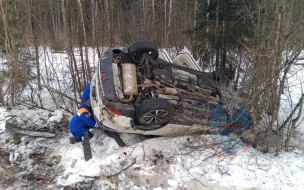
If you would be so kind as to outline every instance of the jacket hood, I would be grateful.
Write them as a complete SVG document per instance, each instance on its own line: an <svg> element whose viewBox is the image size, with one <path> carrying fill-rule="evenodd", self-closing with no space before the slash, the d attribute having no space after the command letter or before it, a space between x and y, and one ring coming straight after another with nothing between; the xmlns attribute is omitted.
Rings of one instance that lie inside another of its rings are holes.
<svg viewBox="0 0 304 190"><path fill-rule="evenodd" d="M91 112L92 114L92 110L91 107L88 106L84 104L80 104L78 107L78 109L85 108Z"/></svg>

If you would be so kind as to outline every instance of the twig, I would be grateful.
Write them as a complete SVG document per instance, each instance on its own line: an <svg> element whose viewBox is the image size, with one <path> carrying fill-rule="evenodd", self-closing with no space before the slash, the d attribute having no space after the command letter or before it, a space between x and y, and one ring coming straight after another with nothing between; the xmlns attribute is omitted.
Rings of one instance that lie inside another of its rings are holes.
<svg viewBox="0 0 304 190"><path fill-rule="evenodd" d="M82 175L80 174L81 177L89 178L98 179L101 177L99 176L90 176Z"/></svg>
<svg viewBox="0 0 304 190"><path fill-rule="evenodd" d="M72 112L65 108L61 106L58 107L60 108L71 114L75 114L76 113Z"/></svg>
<svg viewBox="0 0 304 190"><path fill-rule="evenodd" d="M199 180L195 177L193 175L190 171L188 171L191 176L202 185L205 187L207 186L205 185Z"/></svg>
<svg viewBox="0 0 304 190"><path fill-rule="evenodd" d="M117 173L116 173L112 175L106 176L109 177L113 177L118 175L122 173L122 172L126 170L135 164L137 160L137 158L134 158L133 162L127 166Z"/></svg>
<svg viewBox="0 0 304 190"><path fill-rule="evenodd" d="M41 86L49 90L50 91L51 91L60 95L78 104L82 103L78 101L73 98L72 98L69 96L55 89L45 85L43 85Z"/></svg>
<svg viewBox="0 0 304 190"><path fill-rule="evenodd" d="M47 181L52 182L52 180L51 180L45 176L41 175L37 176L35 178L36 181Z"/></svg>
<svg viewBox="0 0 304 190"><path fill-rule="evenodd" d="M77 159L74 159L71 165L72 169L74 167L77 161Z"/></svg>

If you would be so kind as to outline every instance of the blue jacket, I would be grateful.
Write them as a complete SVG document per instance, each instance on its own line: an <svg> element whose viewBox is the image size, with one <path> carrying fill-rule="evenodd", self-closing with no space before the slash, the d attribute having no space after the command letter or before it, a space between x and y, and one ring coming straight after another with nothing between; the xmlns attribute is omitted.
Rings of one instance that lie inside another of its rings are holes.
<svg viewBox="0 0 304 190"><path fill-rule="evenodd" d="M91 108L85 105L80 105L78 110L77 112L72 118L69 125L71 133L75 136L77 135L75 134L82 133L82 135L84 131L90 128L99 128L99 127L93 116Z"/></svg>
<svg viewBox="0 0 304 190"><path fill-rule="evenodd" d="M90 83L91 85L90 81L85 88L82 94L82 99L85 103L86 102L89 100L90 96Z"/></svg>

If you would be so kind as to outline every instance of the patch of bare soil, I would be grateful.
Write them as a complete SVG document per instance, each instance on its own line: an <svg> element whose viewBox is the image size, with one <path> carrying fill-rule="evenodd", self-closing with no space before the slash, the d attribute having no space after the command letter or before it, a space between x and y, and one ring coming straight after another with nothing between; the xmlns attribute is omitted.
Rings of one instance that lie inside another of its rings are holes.
<svg viewBox="0 0 304 190"><path fill-rule="evenodd" d="M61 168L58 166L61 160L61 156L51 156L51 154L54 150L52 145L53 145L63 138L69 135L68 125L69 123L69 117L65 117L58 123L48 123L47 128L57 135L53 138L33 137L25 135L21 135L13 132L5 131L0 134L0 173L2 174L0 178L0 185L1 189L11 190L20 189L32 190L41 189L49 190L58 189L63 189L67 190L72 189L90 189L92 185L92 181L85 182L77 184L72 187L69 186L65 187L57 185L54 180L60 173Z"/></svg>

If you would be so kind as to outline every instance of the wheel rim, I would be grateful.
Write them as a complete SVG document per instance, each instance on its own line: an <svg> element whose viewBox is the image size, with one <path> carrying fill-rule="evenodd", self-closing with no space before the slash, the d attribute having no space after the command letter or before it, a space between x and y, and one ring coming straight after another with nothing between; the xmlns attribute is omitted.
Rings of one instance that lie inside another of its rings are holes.
<svg viewBox="0 0 304 190"><path fill-rule="evenodd" d="M167 120L168 116L168 112L165 110L153 110L153 111L146 113L143 117L144 122L148 124L154 123L155 124L163 122Z"/></svg>
<svg viewBox="0 0 304 190"><path fill-rule="evenodd" d="M144 54L146 54L153 58L153 60L156 56L155 57L155 52L151 51L144 51L136 53L133 55L133 60L137 62L140 62L141 56L142 58Z"/></svg>

